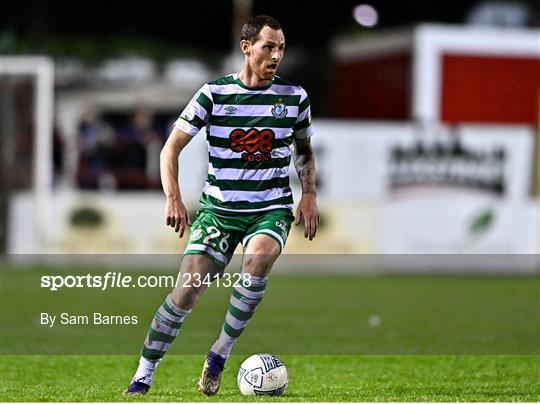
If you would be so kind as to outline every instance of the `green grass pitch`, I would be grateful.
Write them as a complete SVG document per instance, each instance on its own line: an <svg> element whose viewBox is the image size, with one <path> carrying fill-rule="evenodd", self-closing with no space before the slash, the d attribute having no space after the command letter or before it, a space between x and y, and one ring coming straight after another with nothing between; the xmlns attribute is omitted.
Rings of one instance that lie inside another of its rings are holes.
<svg viewBox="0 0 540 404"><path fill-rule="evenodd" d="M2 382L0 388L0 401L364 401L525 401L534 402L540 399L538 383L539 369L538 356L447 356L428 356L294 355L282 355L289 372L289 387L284 397L243 397L236 387L236 371L243 357L236 355L230 358L223 377L222 386L218 395L208 398L197 392L195 387L202 364L203 356L169 356L158 369L154 386L147 396L128 399L121 396L136 364L136 358L124 356L16 356L2 359Z"/></svg>
<svg viewBox="0 0 540 404"><path fill-rule="evenodd" d="M2 267L1 279L0 401L446 401L540 401L540 277L490 277L376 276L328 275L312 276L276 274L272 276L265 298L227 363L220 393L211 399L199 394L195 386L201 370L204 354L218 334L225 312L230 289L211 287L184 325L180 336L158 370L153 388L147 396L133 399L122 395L136 366L139 351L152 315L166 293L167 289L119 289L102 292L88 289L69 289L53 292L39 288L39 275L60 272L52 267L13 269ZM284 397L242 397L236 386L236 372L243 359L255 352L267 352L279 355L289 370L289 387ZM40 311L52 312L125 314L139 316L137 326L92 326L44 328L37 323ZM72 268L68 273L87 273L85 268Z"/></svg>

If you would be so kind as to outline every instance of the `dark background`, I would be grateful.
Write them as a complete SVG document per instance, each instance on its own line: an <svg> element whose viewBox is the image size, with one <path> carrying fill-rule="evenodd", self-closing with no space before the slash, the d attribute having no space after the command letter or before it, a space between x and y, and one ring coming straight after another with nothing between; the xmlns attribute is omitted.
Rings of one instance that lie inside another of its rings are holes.
<svg viewBox="0 0 540 404"><path fill-rule="evenodd" d="M240 26L234 24L234 1L171 1L155 0L147 2L103 1L55 1L22 0L3 4L0 16L0 54L44 54L57 58L71 58L95 65L107 58L134 55L147 56L160 63L175 58L197 58L218 71L225 56L235 51L239 54L237 41L233 38ZM364 0L321 2L317 1L265 0L252 0L251 15L268 14L281 21L287 41L287 57L279 72L288 80L300 84L309 91L318 115L323 116L329 113L326 100L330 97L329 89L333 84L331 77L333 59L331 49L334 37L354 35L360 37L391 28L411 26L421 22L463 24L469 11L482 1L444 0L435 2L424 0L401 1L375 0L366 1L377 10L379 17L377 27L363 28L355 22L352 13L354 7ZM540 7L540 0L506 0L505 4L519 3L529 9L529 25L537 26Z"/></svg>
<svg viewBox="0 0 540 404"><path fill-rule="evenodd" d="M145 38L151 40L165 41L173 45L207 49L220 52L228 52L231 47L231 26L233 18L233 1L178 1L122 2L98 0L86 2L23 0L3 3L0 15L0 24L3 35L37 46L52 38L73 39L105 39L112 35ZM278 19L282 24L289 43L302 46L324 49L335 34L352 29L356 25L352 17L352 8L364 1L335 1L329 2L278 0L253 0L252 14L268 14ZM367 2L375 7L379 14L379 25L373 29L409 25L420 22L462 23L467 13L477 2L460 0L432 2L423 0L403 1L391 1L373 0ZM537 22L540 0L530 0L522 3L528 5L535 15L531 25ZM4 37L2 47L10 46Z"/></svg>

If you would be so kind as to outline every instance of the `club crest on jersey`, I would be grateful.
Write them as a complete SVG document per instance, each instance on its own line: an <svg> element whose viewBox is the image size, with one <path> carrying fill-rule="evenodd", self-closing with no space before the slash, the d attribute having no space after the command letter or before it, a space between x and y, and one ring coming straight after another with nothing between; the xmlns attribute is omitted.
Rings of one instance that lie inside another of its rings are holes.
<svg viewBox="0 0 540 404"><path fill-rule="evenodd" d="M288 111L286 105L284 104L282 99L280 98L276 104L275 103L271 111L274 118L278 119L282 119L286 117L288 113Z"/></svg>
<svg viewBox="0 0 540 404"><path fill-rule="evenodd" d="M203 235L203 233L202 229L198 228L192 231L190 237L190 241L196 241L200 239Z"/></svg>

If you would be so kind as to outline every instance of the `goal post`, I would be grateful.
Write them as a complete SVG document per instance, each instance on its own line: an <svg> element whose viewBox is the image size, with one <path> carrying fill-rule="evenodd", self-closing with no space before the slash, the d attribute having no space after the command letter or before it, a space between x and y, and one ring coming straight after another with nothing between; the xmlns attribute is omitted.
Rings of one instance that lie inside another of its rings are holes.
<svg viewBox="0 0 540 404"><path fill-rule="evenodd" d="M34 227L35 243L27 252L34 253L44 253L51 216L51 203L53 179L52 147L53 143L54 105L54 64L52 58L41 56L14 56L0 55L0 76L2 81L8 80L12 77L30 77L33 83L34 93L32 110L34 144L32 154L32 182ZM6 133L5 137L14 136L14 133ZM11 173L3 173L7 176ZM10 124L4 127L9 128Z"/></svg>

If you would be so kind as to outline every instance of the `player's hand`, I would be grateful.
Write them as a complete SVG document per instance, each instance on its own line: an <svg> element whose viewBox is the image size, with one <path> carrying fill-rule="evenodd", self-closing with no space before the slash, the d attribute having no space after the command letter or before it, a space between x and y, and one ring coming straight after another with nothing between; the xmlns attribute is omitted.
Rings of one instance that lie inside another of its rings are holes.
<svg viewBox="0 0 540 404"><path fill-rule="evenodd" d="M171 227L175 229L175 232L179 233L179 238L183 237L186 227L191 224L186 208L181 200L177 198L167 198L166 207L165 209L166 225Z"/></svg>
<svg viewBox="0 0 540 404"><path fill-rule="evenodd" d="M296 211L295 225L299 225L303 217L304 225L304 237L311 240L315 237L320 221L320 219L316 201L316 196L309 194L303 194Z"/></svg>

